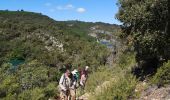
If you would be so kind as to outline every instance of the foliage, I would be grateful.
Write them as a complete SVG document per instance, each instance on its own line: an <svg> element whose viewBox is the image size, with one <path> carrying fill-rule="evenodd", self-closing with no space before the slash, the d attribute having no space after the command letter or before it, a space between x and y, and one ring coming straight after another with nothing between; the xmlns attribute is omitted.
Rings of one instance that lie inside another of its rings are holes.
<svg viewBox="0 0 170 100"><path fill-rule="evenodd" d="M119 76L119 78L114 80L117 80L112 82L112 84L111 82L109 86L103 89L101 93L98 94L93 96L92 98L91 96L91 99L96 100L105 100L103 99L110 100L128 100L126 99L131 98L135 96L134 91L136 84L136 79L131 75L127 75L126 78L124 77Z"/></svg>
<svg viewBox="0 0 170 100"><path fill-rule="evenodd" d="M44 99L44 97L43 90L39 88L36 88L32 90L27 90L22 92L18 97L18 99L25 100L40 100Z"/></svg>
<svg viewBox="0 0 170 100"><path fill-rule="evenodd" d="M36 61L32 61L27 64L24 64L20 66L19 67L17 70L13 71L13 69L11 69L11 65L9 64L4 64L1 66L0 73L1 71L0 78L1 83L0 88L0 98L7 100L10 99L16 100L21 99L28 100L32 99L30 100L48 99L46 98L53 97L57 91L57 84L55 80L52 80L57 76L48 76L48 67L40 63L35 60ZM50 79L50 83L49 81Z"/></svg>
<svg viewBox="0 0 170 100"><path fill-rule="evenodd" d="M119 54L119 59L118 57L117 62L118 66L125 70L131 70L132 66L136 63L135 59L135 55L134 52L124 52L126 51L122 52L123 53Z"/></svg>
<svg viewBox="0 0 170 100"><path fill-rule="evenodd" d="M170 61L166 62L158 69L156 74L154 75L152 79L152 83L156 84L160 86L166 85L170 83Z"/></svg>
<svg viewBox="0 0 170 100"><path fill-rule="evenodd" d="M86 84L85 90L89 92L94 92L96 87L101 85L104 81L107 81L111 79L109 78L111 78L113 74L112 70L106 67L102 67L102 66L94 72L90 74L88 80Z"/></svg>
<svg viewBox="0 0 170 100"><path fill-rule="evenodd" d="M145 62L152 60L157 59L159 63L162 59L167 60L170 58L170 56L168 52L170 51L170 40L168 30L168 0L119 0L118 7L119 5L119 11L117 15L117 17L123 24L122 29L123 27L123 37L130 36L131 36L132 40L134 44L135 51L137 52L136 58L138 62L142 60L147 61Z"/></svg>
<svg viewBox="0 0 170 100"><path fill-rule="evenodd" d="M100 67L100 69L96 71L91 74L90 75L87 81L86 90L86 91L90 92L89 91L94 95L90 96L90 98L92 100L126 100L132 98L134 98L138 95L134 92L137 82L137 80L134 75L131 74L131 71L135 64L136 64L135 59L135 55L133 52L129 52L125 51L120 53L119 54L119 55L114 66L110 68L106 66L104 67ZM109 83L105 86L101 88L101 93L100 91L96 91L96 88L103 85L105 81Z"/></svg>

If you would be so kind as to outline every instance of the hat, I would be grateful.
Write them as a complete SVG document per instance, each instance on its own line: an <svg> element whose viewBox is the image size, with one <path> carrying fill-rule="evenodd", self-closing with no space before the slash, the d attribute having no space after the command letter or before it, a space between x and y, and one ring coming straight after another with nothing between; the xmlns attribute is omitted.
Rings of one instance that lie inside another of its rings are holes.
<svg viewBox="0 0 170 100"><path fill-rule="evenodd" d="M72 74L76 74L78 72L77 69L74 69L72 72Z"/></svg>
<svg viewBox="0 0 170 100"><path fill-rule="evenodd" d="M86 66L85 69L87 70L89 67L90 66Z"/></svg>

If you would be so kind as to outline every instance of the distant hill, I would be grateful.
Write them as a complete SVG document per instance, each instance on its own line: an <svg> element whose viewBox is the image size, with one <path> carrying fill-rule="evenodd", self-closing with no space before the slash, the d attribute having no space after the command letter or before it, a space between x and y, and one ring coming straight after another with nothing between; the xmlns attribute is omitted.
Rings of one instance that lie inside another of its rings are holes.
<svg viewBox="0 0 170 100"><path fill-rule="evenodd" d="M80 31L86 34L90 34L91 33L95 31L93 30L100 30L107 31L113 33L111 34L116 36L118 34L116 33L119 29L120 31L120 26L115 24L111 24L99 22L94 23L92 22L86 22L74 20L70 21L60 21L60 23L66 24L69 28L76 29L78 30L75 32L76 33L78 31ZM99 31L98 33L100 33Z"/></svg>
<svg viewBox="0 0 170 100"><path fill-rule="evenodd" d="M1 48L3 53L1 53L1 57L0 61L1 63L8 59L8 60L16 57L20 57L24 59L27 58L33 58L37 56L38 54L34 52L38 52L41 56L41 52L54 51L58 50L62 52L69 53L68 55L72 55L73 52L81 52L80 48L84 49L82 48L87 45L85 44L78 47L75 47L79 45L76 45L83 42L88 44L89 45L95 44L96 39L95 38L90 36L90 34L94 33L95 30L102 30L110 32L114 34L115 30L116 30L120 27L116 25L107 24L99 22L95 23L88 22L74 21L56 21L40 13L27 12L21 11L0 11L0 24L0 31L1 37L0 35L1 45L5 48ZM26 53L24 49L27 49L27 53ZM5 59L1 58L3 57L7 58ZM33 49L38 48L35 50ZM80 50L75 50L78 49ZM25 52L20 52L23 51Z"/></svg>

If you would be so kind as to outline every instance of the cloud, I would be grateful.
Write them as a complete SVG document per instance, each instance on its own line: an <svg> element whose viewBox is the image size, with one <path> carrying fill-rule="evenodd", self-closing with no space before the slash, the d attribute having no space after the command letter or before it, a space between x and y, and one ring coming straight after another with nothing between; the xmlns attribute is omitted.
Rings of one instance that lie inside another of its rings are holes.
<svg viewBox="0 0 170 100"><path fill-rule="evenodd" d="M68 9L73 9L75 7L71 4L69 4L64 7Z"/></svg>
<svg viewBox="0 0 170 100"><path fill-rule="evenodd" d="M74 6L72 4L68 4L63 6L58 6L56 7L58 11L59 10L69 10L74 9Z"/></svg>
<svg viewBox="0 0 170 100"><path fill-rule="evenodd" d="M52 5L52 4L48 2L49 3L45 3L45 6L49 6L48 7Z"/></svg>
<svg viewBox="0 0 170 100"><path fill-rule="evenodd" d="M71 10L79 13L83 13L86 12L86 9L82 7L76 8L78 7L73 6L72 4L60 5L56 6L52 6L52 4L50 3L46 3L45 6L50 7L49 10L49 12L64 11L69 10L70 11Z"/></svg>
<svg viewBox="0 0 170 100"><path fill-rule="evenodd" d="M87 10L84 8L77 8L76 12L77 11L79 13L83 13Z"/></svg>

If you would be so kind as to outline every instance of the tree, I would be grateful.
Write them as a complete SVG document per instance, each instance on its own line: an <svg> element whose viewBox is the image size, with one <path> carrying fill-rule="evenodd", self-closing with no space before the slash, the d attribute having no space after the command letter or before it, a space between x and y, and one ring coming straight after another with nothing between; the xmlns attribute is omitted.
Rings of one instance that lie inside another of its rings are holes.
<svg viewBox="0 0 170 100"><path fill-rule="evenodd" d="M124 37L128 36L132 37L133 43L135 50L137 53L136 58L138 62L141 61L153 63L164 61L166 61L170 58L170 54L167 52L170 52L170 35L167 30L168 28L168 0L119 0L118 7L119 5L119 11L117 15L117 19L118 19L123 23L122 28L124 33ZM160 63L158 63L154 66L156 66Z"/></svg>

